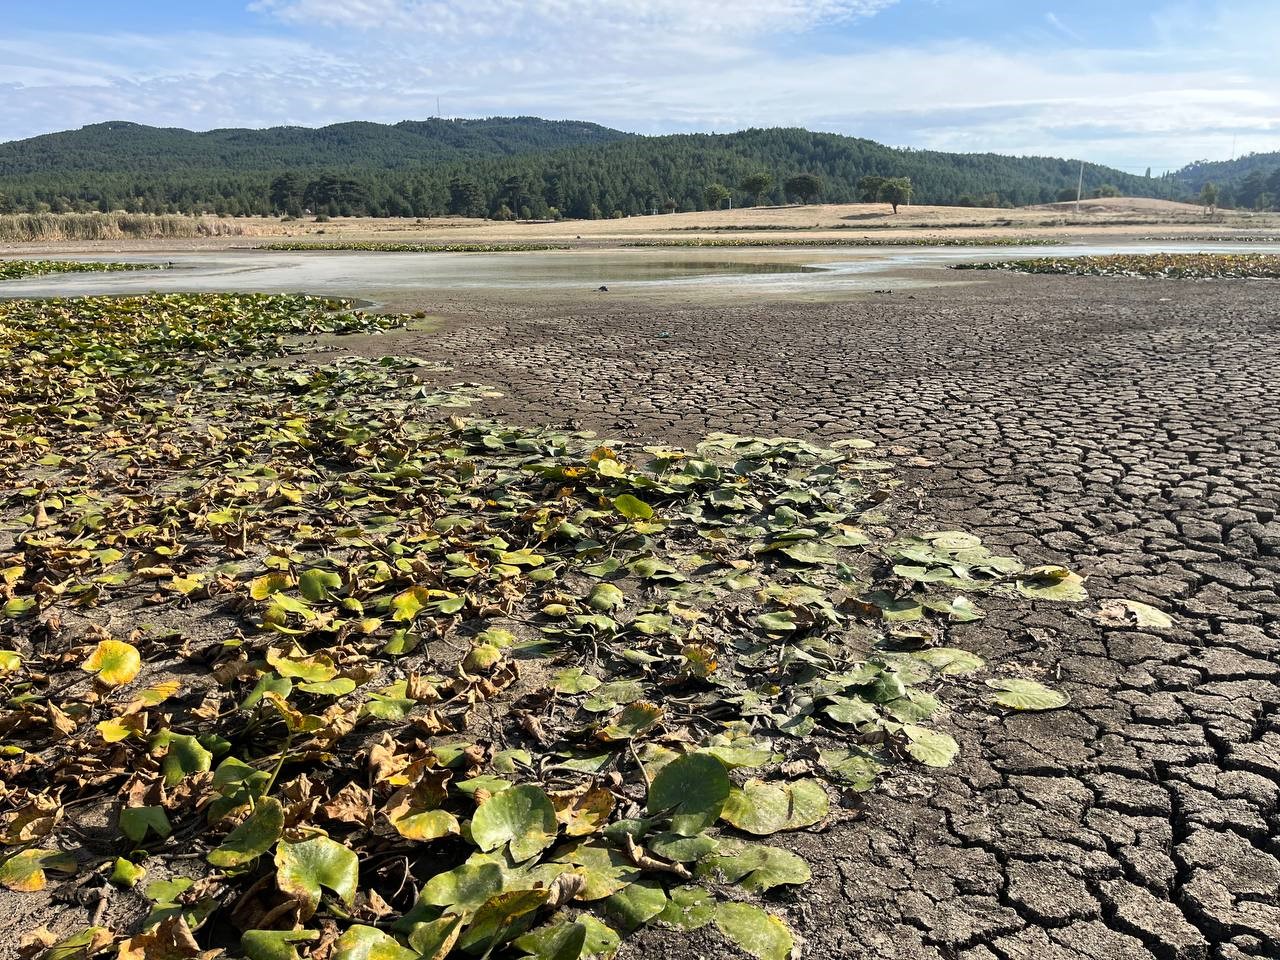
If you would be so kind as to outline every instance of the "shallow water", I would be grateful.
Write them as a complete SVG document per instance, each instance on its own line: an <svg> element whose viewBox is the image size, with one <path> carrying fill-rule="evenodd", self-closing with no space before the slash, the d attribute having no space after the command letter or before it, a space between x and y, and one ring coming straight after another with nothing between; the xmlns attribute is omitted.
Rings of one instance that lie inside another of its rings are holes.
<svg viewBox="0 0 1280 960"><path fill-rule="evenodd" d="M327 251L310 252L242 250L70 258L171 264L167 271L55 275L0 283L0 296L68 296L149 291L299 292L350 297L400 295L419 290L592 290L601 285L630 292L707 290L817 295L875 289L891 281L896 289L969 281L974 278L943 271L950 263L1035 257L1165 252L1280 253L1280 244L1135 242L1038 246L945 247L665 248L523 252L488 254Z"/></svg>

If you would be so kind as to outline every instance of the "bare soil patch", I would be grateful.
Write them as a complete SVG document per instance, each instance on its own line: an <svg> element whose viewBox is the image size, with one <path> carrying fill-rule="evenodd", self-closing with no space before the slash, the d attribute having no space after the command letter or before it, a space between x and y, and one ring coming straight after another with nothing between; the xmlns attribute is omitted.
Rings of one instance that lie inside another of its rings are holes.
<svg viewBox="0 0 1280 960"><path fill-rule="evenodd" d="M1280 671L1280 520L1280 458L1272 402L1280 386L1280 329L1270 285L1244 282L1177 283L1103 278L999 276L963 289L861 297L848 303L684 308L618 301L574 308L494 303L408 344L508 390L508 413L676 440L716 429L793 433L820 438L859 432L934 462L913 472L939 522L963 525L1031 560L1074 560L1095 595L1147 600L1174 613L1172 633L1102 625L1047 612L1028 623L991 618L983 625L981 651L1059 674L1075 702L1065 712L1007 719L956 718L965 757L955 769L871 797L864 821L840 826L805 849L820 862L796 909L809 956L948 960L1270 958L1279 939L1280 728L1276 720ZM629 956L689 956L714 950L700 940L680 944L653 933Z"/></svg>

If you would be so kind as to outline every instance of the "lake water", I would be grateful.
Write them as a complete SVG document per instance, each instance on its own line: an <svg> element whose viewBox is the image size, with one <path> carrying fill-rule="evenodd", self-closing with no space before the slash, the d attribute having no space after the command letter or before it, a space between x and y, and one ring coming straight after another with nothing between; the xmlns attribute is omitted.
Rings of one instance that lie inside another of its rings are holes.
<svg viewBox="0 0 1280 960"><path fill-rule="evenodd" d="M0 296L69 296L150 291L298 292L375 299L421 291L555 291L592 290L601 285L620 292L720 292L817 295L875 289L890 283L895 289L972 281L974 277L945 270L952 263L1037 257L1165 252L1280 253L1280 243L1207 243L1135 242L1041 246L942 247L662 248L523 252L490 254L323 251L311 252L239 250L66 258L167 263L170 269L127 273L66 274L0 282Z"/></svg>

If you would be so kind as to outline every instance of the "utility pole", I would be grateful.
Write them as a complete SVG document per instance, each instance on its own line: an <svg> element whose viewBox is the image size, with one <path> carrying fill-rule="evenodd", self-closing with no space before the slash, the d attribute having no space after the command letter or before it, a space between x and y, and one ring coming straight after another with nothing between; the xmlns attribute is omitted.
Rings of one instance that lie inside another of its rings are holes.
<svg viewBox="0 0 1280 960"><path fill-rule="evenodd" d="M1081 162L1078 185L1077 198L1075 208L1076 213L1080 214L1080 205L1082 196L1084 167L1084 161L1082 160Z"/></svg>
<svg viewBox="0 0 1280 960"><path fill-rule="evenodd" d="M442 118L441 111L441 105L440 98L441 97L437 96L437 106L436 115L437 119Z"/></svg>

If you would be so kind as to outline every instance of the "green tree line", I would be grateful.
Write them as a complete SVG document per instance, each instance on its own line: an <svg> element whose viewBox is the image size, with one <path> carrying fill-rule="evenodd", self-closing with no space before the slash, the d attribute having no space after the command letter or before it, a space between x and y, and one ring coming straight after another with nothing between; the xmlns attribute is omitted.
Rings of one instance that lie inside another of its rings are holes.
<svg viewBox="0 0 1280 960"><path fill-rule="evenodd" d="M144 128L88 130L90 147L66 133L45 144L42 163L31 160L31 140L0 146L0 212L112 210L158 213L433 216L449 213L504 218L597 218L799 201L849 202L868 199L868 182L896 184L884 195L877 185L874 200L921 203L1019 205L1052 201L1076 184L1079 162L1060 159L893 149L868 140L796 129L759 129L721 135L630 136L588 125L546 128L545 121L507 120L488 141L470 126L464 143L436 145L411 156L404 131L375 124L348 124L319 131L216 131L222 138L205 143L220 148L197 157L181 138L207 135ZM1099 166L1085 165L1086 196L1107 184L1128 195L1161 196L1166 183ZM105 151L103 141L123 138L177 144L172 158L136 147ZM325 134L324 148L314 155L304 134ZM519 123L530 124L531 135L521 139Z"/></svg>

